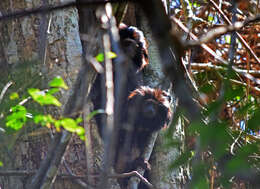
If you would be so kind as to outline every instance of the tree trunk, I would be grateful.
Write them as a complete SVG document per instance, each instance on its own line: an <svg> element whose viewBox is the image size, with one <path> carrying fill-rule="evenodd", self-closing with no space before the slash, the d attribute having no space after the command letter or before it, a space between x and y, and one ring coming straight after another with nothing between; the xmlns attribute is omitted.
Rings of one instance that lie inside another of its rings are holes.
<svg viewBox="0 0 260 189"><path fill-rule="evenodd" d="M47 87L46 83L56 76L61 76L66 82L70 89L59 94L61 103L64 105L67 100L72 88L72 85L75 81L78 70L82 62L82 48L78 30L78 16L76 8L69 8L45 14L41 14L26 16L21 18L5 20L0 23L0 69L4 76L0 78L0 89L2 90L8 81L12 81L13 83L6 94L2 102L0 111L5 118L10 107L7 103L9 101L8 96L11 92L18 92L20 96L25 95L28 88L33 87L43 89ZM4 164L0 171L17 170L36 171L39 167L40 163L45 157L48 146L53 137L52 130L34 125L25 125L19 132L15 132L0 134L0 160ZM69 174L65 167L69 167L74 173L85 173L85 162L84 143L74 136L73 143L69 147L65 163L61 166L60 173ZM43 0L39 2L24 0L19 1L1 0L0 7L1 16L17 11L48 5L47 1ZM0 176L0 188L5 189L22 189L29 177L25 174L24 176ZM63 179L59 176L54 187L55 189L74 188L70 178ZM59 116L61 110L51 108L44 111L51 111L52 115ZM58 0L53 0L53 5L61 2ZM2 126L3 120L0 121Z"/></svg>

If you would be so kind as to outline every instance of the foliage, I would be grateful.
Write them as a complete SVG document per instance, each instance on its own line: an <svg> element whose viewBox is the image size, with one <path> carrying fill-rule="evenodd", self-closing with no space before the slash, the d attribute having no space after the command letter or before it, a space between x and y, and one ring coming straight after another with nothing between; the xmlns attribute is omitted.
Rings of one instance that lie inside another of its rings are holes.
<svg viewBox="0 0 260 189"><path fill-rule="evenodd" d="M235 36L231 33L227 33L221 36L217 36L214 40L208 42L207 45L222 58L228 60L232 66L224 64L218 61L205 50L201 47L192 48L188 50L183 60L185 64L191 68L191 74L199 89L199 92L202 97L203 106L202 119L186 125L185 131L186 147L183 151L181 156L172 163L171 168L175 168L184 165L190 164L192 172L189 183L191 188L237 188L240 181L245 185L256 182L252 177L260 175L259 169L260 163L259 159L260 151L260 102L258 85L260 68L258 60L253 57L238 36ZM192 33L199 37L204 35L220 25L225 25L226 23L220 11L212 6L212 2L195 1L171 1L171 12L175 14L173 15L187 25ZM232 1L237 3L236 6L229 1L219 2L219 5L226 16L231 20L236 16L237 21L244 21L249 14L255 15L256 9L256 1ZM248 26L243 27L239 33L249 45L251 50L260 58L260 53L255 44L259 44L259 38L260 24L253 24ZM252 75L249 79L244 73L259 73ZM232 14L235 8L241 14ZM243 176L252 173L251 178ZM169 133L167 133L167 140L169 140ZM187 120L184 113L182 117ZM230 178L235 178L231 183Z"/></svg>
<svg viewBox="0 0 260 189"><path fill-rule="evenodd" d="M30 121L34 122L33 123L48 127L54 126L58 132L62 127L68 131L75 133L83 140L84 140L85 133L84 128L79 125L83 120L80 118L74 119L70 118L62 117L58 119L53 118L52 115L46 115L39 113L32 113L32 111L28 110L24 104L25 103L19 103L11 107L9 115L6 116L5 121L6 128L10 128L16 131L19 130ZM59 101L54 95L62 89L60 88L67 89L69 88L61 77L56 77L49 83L50 89L41 90L36 88L31 88L27 89L28 95L25 99L22 99L22 102L26 102L31 99L35 103L37 103L42 106L51 105L59 107L62 105ZM10 94L9 99L13 101L20 101L19 94L16 92Z"/></svg>
<svg viewBox="0 0 260 189"><path fill-rule="evenodd" d="M95 57L98 62L103 62L105 58L104 53L100 53ZM117 55L113 52L110 51L106 53L106 55L109 59L113 59L117 57Z"/></svg>

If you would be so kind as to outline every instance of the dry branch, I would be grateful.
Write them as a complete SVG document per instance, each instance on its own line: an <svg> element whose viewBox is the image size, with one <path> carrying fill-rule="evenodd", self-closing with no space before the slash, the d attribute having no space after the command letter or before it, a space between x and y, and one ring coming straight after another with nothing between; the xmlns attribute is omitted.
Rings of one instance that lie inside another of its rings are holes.
<svg viewBox="0 0 260 189"><path fill-rule="evenodd" d="M249 52L259 64L260 62L260 60L248 44L241 35L237 32L236 33L236 34L238 38L241 42L246 48ZM232 23L229 19L225 14L218 6L213 0L209 0L216 9L222 16L227 24L232 25ZM259 14L257 18L258 20L259 18Z"/></svg>

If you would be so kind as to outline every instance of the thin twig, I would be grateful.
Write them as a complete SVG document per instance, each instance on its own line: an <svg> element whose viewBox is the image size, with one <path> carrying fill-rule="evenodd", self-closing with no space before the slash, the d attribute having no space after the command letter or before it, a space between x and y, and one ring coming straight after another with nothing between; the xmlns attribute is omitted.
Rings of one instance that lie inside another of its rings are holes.
<svg viewBox="0 0 260 189"><path fill-rule="evenodd" d="M216 59L222 64L227 65L229 65L228 61L227 61L221 57L216 54L208 45L204 44L200 44L203 49L205 50ZM188 29L181 21L173 16L172 15L171 20L174 22L184 31L188 33L190 33L189 34L193 40L198 40L198 37L196 36L191 32ZM247 73L241 73L240 71L240 75L244 76L245 78L249 79L253 82L260 85L260 79L253 77L251 74ZM238 68L234 66L232 66L232 68L235 72L239 73L238 70Z"/></svg>
<svg viewBox="0 0 260 189"><path fill-rule="evenodd" d="M244 45L249 52L254 58L259 64L260 62L260 60L248 44L241 35L237 32L236 33L236 34L241 43ZM220 14L221 14L227 24L228 23L230 25L232 25L232 23L229 19L225 14L218 6L213 0L209 0ZM259 16L258 14L258 18L259 20Z"/></svg>
<svg viewBox="0 0 260 189"><path fill-rule="evenodd" d="M0 96L0 104L5 94L8 89L13 83L12 81L9 81L2 90Z"/></svg>
<svg viewBox="0 0 260 189"><path fill-rule="evenodd" d="M188 48L194 46L200 45L204 43L207 43L211 41L221 35L226 34L226 33L240 30L244 27L248 25L250 23L255 22L260 20L260 13L259 15L255 15L257 16L247 18L246 20L242 22L238 21L236 22L232 25L219 26L215 28L210 30L204 35L196 41L189 41L185 43L186 48Z"/></svg>

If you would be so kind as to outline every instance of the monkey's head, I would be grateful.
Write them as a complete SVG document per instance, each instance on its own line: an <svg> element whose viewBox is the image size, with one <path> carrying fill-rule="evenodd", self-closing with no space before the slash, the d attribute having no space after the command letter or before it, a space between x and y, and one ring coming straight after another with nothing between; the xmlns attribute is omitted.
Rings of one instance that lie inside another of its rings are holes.
<svg viewBox="0 0 260 189"><path fill-rule="evenodd" d="M134 124L135 128L145 131L147 131L151 132L156 131L164 127L166 127L170 120L171 115L171 111L170 106L171 96L166 92L162 90L150 88L151 87L142 86L131 93L128 98L129 100L129 109L135 111L136 113Z"/></svg>
<svg viewBox="0 0 260 189"><path fill-rule="evenodd" d="M128 26L124 24L121 23L119 27L120 42L123 49L125 53L126 54L130 57L136 66L137 66L138 70L142 70L148 63L148 50L147 43L142 31L133 26Z"/></svg>

